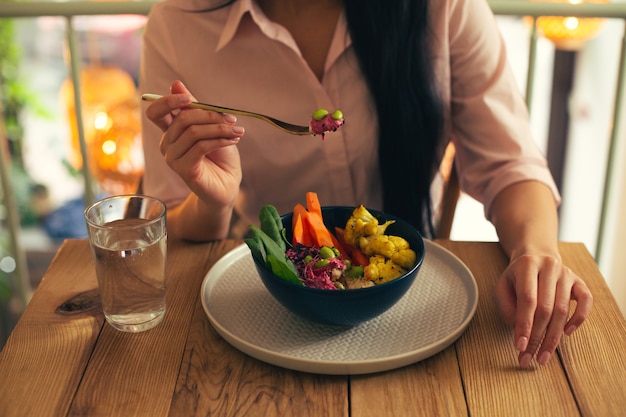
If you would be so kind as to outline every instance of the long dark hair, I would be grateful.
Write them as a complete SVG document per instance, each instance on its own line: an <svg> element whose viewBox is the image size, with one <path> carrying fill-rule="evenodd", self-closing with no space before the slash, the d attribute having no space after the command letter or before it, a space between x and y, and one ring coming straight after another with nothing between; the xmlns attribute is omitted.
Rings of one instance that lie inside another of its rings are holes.
<svg viewBox="0 0 626 417"><path fill-rule="evenodd" d="M427 234L434 235L431 217L430 185L436 166L436 148L443 131L443 117L442 104L436 87L428 19L428 0L394 0L390 1L370 0L345 0L345 12L353 47L371 93L375 101L379 123L379 161L382 178L384 210L407 220Z"/></svg>
<svg viewBox="0 0 626 417"><path fill-rule="evenodd" d="M434 235L431 209L430 186L437 162L435 157L438 143L443 131L443 115L442 104L436 87L428 19L429 0L345 0L344 4L347 23L355 53L375 103L379 122L379 162L383 186L383 200L384 210L407 220L427 235ZM228 0L211 7L196 12L209 12L232 4L237 0Z"/></svg>

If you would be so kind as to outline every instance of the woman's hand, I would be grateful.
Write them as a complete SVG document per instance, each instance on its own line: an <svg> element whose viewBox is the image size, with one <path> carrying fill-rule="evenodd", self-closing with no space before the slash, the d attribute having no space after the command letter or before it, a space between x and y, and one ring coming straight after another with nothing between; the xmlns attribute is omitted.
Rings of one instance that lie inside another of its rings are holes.
<svg viewBox="0 0 626 417"><path fill-rule="evenodd" d="M232 212L239 191L242 175L239 153L236 145L244 133L244 128L235 124L237 119L231 115L186 107L190 102L195 100L189 91L179 80L171 85L171 93L150 104L146 109L146 116L162 130L160 149L169 167L183 179L192 192L182 204L168 211L168 235L194 240L218 239L225 237Z"/></svg>
<svg viewBox="0 0 626 417"><path fill-rule="evenodd" d="M548 362L558 345L563 335L571 335L585 320L592 306L592 295L583 280L562 264L560 260L554 256L525 254L513 259L498 281L496 287L496 298L505 322L514 328L514 338L519 355L520 366L527 367L536 353L538 364L544 365ZM569 317L571 300L576 302L574 313Z"/></svg>
<svg viewBox="0 0 626 417"><path fill-rule="evenodd" d="M179 80L171 85L171 94L160 99L147 107L146 114L149 119L162 129L163 133L160 144L160 149L167 163L202 200L232 205L238 193L241 180L241 168L238 150L236 146L244 132L244 128L236 125L236 118L231 115L196 109L185 108L194 98Z"/></svg>
<svg viewBox="0 0 626 417"><path fill-rule="evenodd" d="M546 365L564 335L570 335L586 320L592 305L592 296L584 281L562 263L558 247L558 218L553 194L547 186L535 181L522 181L506 187L496 197L491 208L491 217L500 238L500 243L508 255L510 262L497 283L495 293L504 321L514 329L514 344L519 353L519 364L527 368L535 354L539 364ZM577 302L573 314L569 319L571 301Z"/></svg>

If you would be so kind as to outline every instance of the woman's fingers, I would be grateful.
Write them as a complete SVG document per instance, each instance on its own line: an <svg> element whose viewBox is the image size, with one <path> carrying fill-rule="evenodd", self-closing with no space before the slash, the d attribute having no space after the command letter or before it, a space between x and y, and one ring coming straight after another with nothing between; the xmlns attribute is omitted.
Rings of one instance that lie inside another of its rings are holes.
<svg viewBox="0 0 626 417"><path fill-rule="evenodd" d="M195 101L195 96L194 98L190 90L185 86L183 82L179 80L176 80L171 84L170 89L171 94L187 94L189 95L191 99Z"/></svg>
<svg viewBox="0 0 626 417"><path fill-rule="evenodd" d="M580 278L576 277L575 278L574 284L571 290L571 299L577 303L574 311L568 322L566 324L564 329L566 335L571 336L576 329L581 326L588 316L591 310L593 303L593 298L591 293L585 283Z"/></svg>
<svg viewBox="0 0 626 417"><path fill-rule="evenodd" d="M232 152L216 152L219 150L236 144L245 132L243 127L235 125L236 120L234 116L194 109L189 109L178 114L168 130L162 137L160 148L168 165L189 184L198 181L204 182L206 170L218 168L214 165L228 166L232 169L240 169L232 166L233 158L238 159Z"/></svg>
<svg viewBox="0 0 626 417"><path fill-rule="evenodd" d="M552 311L549 324L537 353L537 360L540 365L546 365L555 351L564 333L565 324L568 318L570 309L570 297L572 282L571 272L565 268L561 268L560 274L562 278L557 282L555 297L554 296Z"/></svg>
<svg viewBox="0 0 626 417"><path fill-rule="evenodd" d="M527 367L535 354L539 364L545 365L554 353L564 334L571 335L584 321L588 315L592 305L591 295L584 282L558 260L552 257L522 256L511 263L497 284L495 294L505 322L514 327L515 346L519 352L519 362L521 366ZM577 302L574 312L568 321L571 300Z"/></svg>
<svg viewBox="0 0 626 417"><path fill-rule="evenodd" d="M160 98L149 105L145 111L146 116L164 132L168 129L172 122L176 113L190 104L192 100L191 96L187 94L176 94L172 95L168 95Z"/></svg>
<svg viewBox="0 0 626 417"><path fill-rule="evenodd" d="M540 346L553 317L557 288L560 282L557 279L560 273L558 261L554 258L549 258L544 258L541 264L536 267L534 265L530 270L531 274L526 281L535 282L536 293L532 294L530 291L522 298L535 298L534 303L534 310L525 311L522 317L518 318L518 323L516 323L516 331L526 328L526 319L528 315L533 314L532 328L526 349L520 354L520 364L527 367ZM528 257L529 264L533 265L532 258Z"/></svg>
<svg viewBox="0 0 626 417"><path fill-rule="evenodd" d="M231 140L242 136L244 132L243 127L235 125L236 119L233 115L225 115L218 113L209 111L194 109L189 109L178 113L162 138L160 145L161 152L165 155L172 153L178 154L186 152L196 141L204 139L222 139ZM216 142L215 146L220 146Z"/></svg>
<svg viewBox="0 0 626 417"><path fill-rule="evenodd" d="M514 292L515 305L514 330L515 346L521 352L528 352L531 344L536 342L533 339L533 331L536 336L536 313L538 298L538 282L536 278L538 273L537 269L533 263L531 258L527 256L522 256L512 262L507 270L507 274Z"/></svg>

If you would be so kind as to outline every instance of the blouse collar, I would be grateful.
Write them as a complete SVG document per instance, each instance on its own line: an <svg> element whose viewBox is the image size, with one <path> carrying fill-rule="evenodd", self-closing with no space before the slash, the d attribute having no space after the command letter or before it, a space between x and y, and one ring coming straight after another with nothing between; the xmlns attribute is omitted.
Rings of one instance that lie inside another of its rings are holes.
<svg viewBox="0 0 626 417"><path fill-rule="evenodd" d="M234 39L238 32L249 29L251 24L256 26L263 34L269 38L283 43L300 55L300 51L291 34L282 26L268 19L268 18L257 3L253 0L238 0L232 6L228 15L221 35L217 43L216 52L225 47ZM327 68L351 45L351 39L348 33L344 14L342 13L339 19L330 48L327 60Z"/></svg>

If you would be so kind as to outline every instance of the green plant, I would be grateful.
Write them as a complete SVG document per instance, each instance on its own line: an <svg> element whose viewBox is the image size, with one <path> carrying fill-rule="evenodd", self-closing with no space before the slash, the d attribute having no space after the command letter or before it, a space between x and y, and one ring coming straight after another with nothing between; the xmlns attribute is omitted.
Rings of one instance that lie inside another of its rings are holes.
<svg viewBox="0 0 626 417"><path fill-rule="evenodd" d="M15 19L0 18L0 100L4 127L2 131L6 136L10 158L10 170L13 190L21 217L21 222L31 224L35 220L29 206L30 193L35 184L24 167L23 142L23 134L24 130L20 122L20 115L24 109L29 108L41 115L46 114L39 102L35 93L31 91L23 77L20 67L22 60L21 50L17 39ZM6 302L11 296L10 276L13 272L4 270L0 266L0 304ZM3 233L0 238L0 261L13 255L8 252L8 244L5 231L4 219L0 217L0 229ZM3 206L4 191L0 188L0 214L5 210ZM0 138L0 146L6 146L4 138ZM12 0L0 0L0 3L14 1Z"/></svg>
<svg viewBox="0 0 626 417"><path fill-rule="evenodd" d="M48 114L40 103L36 93L31 90L21 70L22 57L21 50L17 37L15 19L0 19L0 95L2 112L9 149L13 189L21 216L22 224L30 225L37 221L37 217L30 208L30 195L33 189L37 186L30 176L24 164L23 145L23 137L24 129L20 122L21 112L27 108L42 117L48 117ZM10 1L21 1L19 0L0 0L0 3ZM0 200L2 199L1 190L0 191Z"/></svg>
<svg viewBox="0 0 626 417"><path fill-rule="evenodd" d="M12 160L19 164L23 164L21 141L22 137L23 131L19 123L19 115L25 104L29 98L23 83L20 82L19 66L21 58L20 50L15 40L15 25L13 20L9 19L0 19L0 95L2 99L2 106L8 141Z"/></svg>

